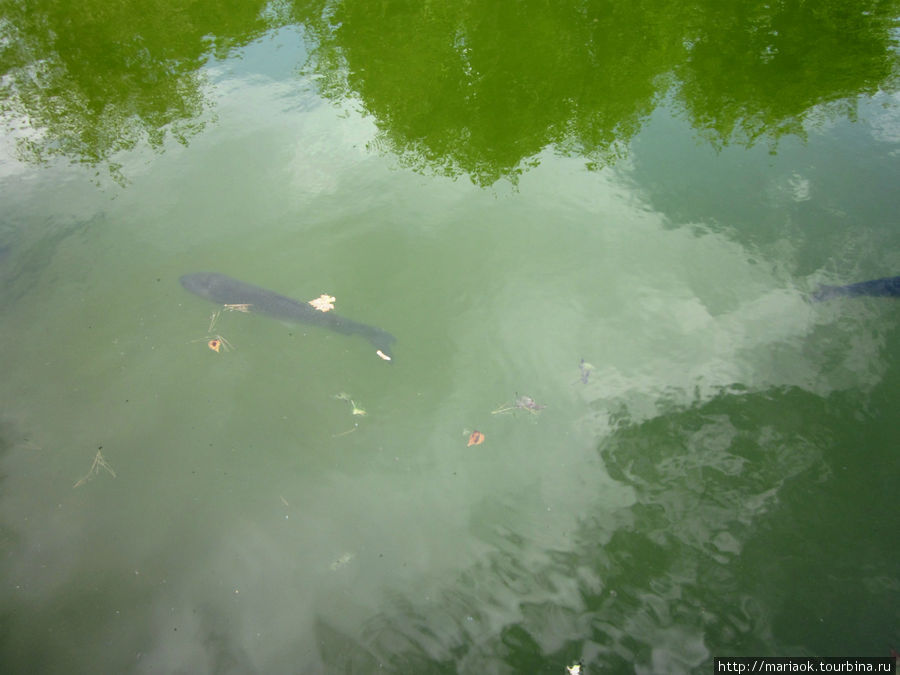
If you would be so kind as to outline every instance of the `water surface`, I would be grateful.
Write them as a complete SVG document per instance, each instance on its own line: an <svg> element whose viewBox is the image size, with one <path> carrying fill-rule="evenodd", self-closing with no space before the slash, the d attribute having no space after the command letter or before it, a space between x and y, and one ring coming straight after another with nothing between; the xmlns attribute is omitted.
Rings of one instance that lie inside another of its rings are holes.
<svg viewBox="0 0 900 675"><path fill-rule="evenodd" d="M896 97L895 4L759 7L684 4L424 7L349 2L257 7L242 14L203 3L172 25L167 7L146 17L123 5L72 16L48 6L3 10L6 133L0 163L0 342L6 363L0 385L2 562L0 662L11 672L368 672L557 673L580 661L588 672L708 672L713 655L885 655L900 643L895 501L898 307L894 298L850 298L812 304L815 287L900 274L900 232L896 226L900 108ZM300 300L335 295L337 312L397 335L393 361L385 364L361 338L216 307L180 288L181 274L214 270ZM492 414L525 394L547 408ZM222 336L234 349L214 353L205 343ZM484 444L466 447L473 429L485 434Z"/></svg>

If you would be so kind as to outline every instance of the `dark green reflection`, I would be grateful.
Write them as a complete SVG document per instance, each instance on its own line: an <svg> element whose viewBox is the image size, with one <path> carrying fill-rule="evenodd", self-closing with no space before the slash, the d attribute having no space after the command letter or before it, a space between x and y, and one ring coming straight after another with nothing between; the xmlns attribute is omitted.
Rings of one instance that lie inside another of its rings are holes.
<svg viewBox="0 0 900 675"><path fill-rule="evenodd" d="M678 99L690 115L693 125L715 142L723 145L734 139L749 144L764 136L774 139L789 133L803 135L802 125L811 107L828 104L832 113L854 115L856 96L896 87L898 56L892 32L897 28L898 3L873 0L850 3L834 0L819 2L733 2L726 4L710 0L700 5L687 36L690 47L674 69L678 79Z"/></svg>
<svg viewBox="0 0 900 675"><path fill-rule="evenodd" d="M58 153L93 165L144 140L159 148L167 130L184 141L197 130L203 106L201 67L211 54L219 58L269 29L292 23L303 24L314 45L306 70L316 74L324 95L334 100L359 102L381 129L376 147L396 153L406 165L452 176L465 175L484 186L504 177L514 181L549 145L563 153L582 156L593 166L614 162L658 103L670 95L704 137L717 144L775 142L784 134L799 134L810 111L852 115L855 96L895 87L897 56L893 37L900 0L747 2L651 0L579 2L528 0L505 2L413 2L405 0L300 0L292 5L198 0L187 5L159 1L138 7L121 1L68 5L48 0L11 0L0 5L2 96L7 116L39 130L24 146L32 160Z"/></svg>
<svg viewBox="0 0 900 675"><path fill-rule="evenodd" d="M324 78L326 95L337 99L354 93L381 126L380 145L396 152L412 167L430 167L450 175L468 174L478 184L490 184L502 176L514 179L548 144L599 165L614 160L657 104L672 91L696 127L718 144L798 133L812 106L840 101L850 111L855 96L893 86L897 62L891 31L895 28L898 2L826 0L817 3L703 0L687 3L671 0L572 2L521 0L517 2L424 3L389 0L385 2L334 2L321 5L297 18L312 27L320 45L310 66Z"/></svg>
<svg viewBox="0 0 900 675"><path fill-rule="evenodd" d="M168 132L183 142L203 127L199 119L205 107L201 86L203 79L201 69L211 52L222 57L234 45L243 44L262 33L267 25L259 18L265 3L222 0L186 3L155 0L136 4L122 0L85 0L76 4L48 0L3 0L0 10L0 107L10 125L25 125L33 131L19 141L24 159L40 162L58 154L93 166L107 161L117 151L128 150L143 142L159 149Z"/></svg>
<svg viewBox="0 0 900 675"><path fill-rule="evenodd" d="M682 625L703 627L704 642L711 655L730 652L736 655L789 652L854 654L877 651L883 625L895 623L900 592L894 582L899 543L894 533L895 475L899 466L890 414L896 404L896 378L889 377L869 396L852 390L823 397L798 388L774 388L760 393L733 389L689 408L677 408L652 419L634 422L625 413L617 418L617 429L598 445L605 465L615 479L634 488L636 499L629 528L619 528L596 555L601 567L599 574L619 595L612 601L602 593L586 599L589 605L601 608L607 626L623 626L654 593L671 600L673 614ZM593 639L616 654L618 635L598 630ZM883 351L893 370L897 361L898 335L891 334ZM587 524L583 536L586 541L603 541L604 529ZM871 580L892 580L882 587Z"/></svg>
<svg viewBox="0 0 900 675"><path fill-rule="evenodd" d="M639 3L605 3L591 7L578 3L527 0L505 3L336 2L321 20L319 11L302 19L312 26L320 44L311 66L325 77L327 96L357 95L380 125L382 144L398 153L409 164L417 167L430 166L450 175L469 174L476 183L489 184L503 176L513 177L548 143L602 162L621 151L621 142L631 138L666 88L666 77L681 55L680 2L660 0L647 9ZM668 17L665 21L647 21L649 11Z"/></svg>

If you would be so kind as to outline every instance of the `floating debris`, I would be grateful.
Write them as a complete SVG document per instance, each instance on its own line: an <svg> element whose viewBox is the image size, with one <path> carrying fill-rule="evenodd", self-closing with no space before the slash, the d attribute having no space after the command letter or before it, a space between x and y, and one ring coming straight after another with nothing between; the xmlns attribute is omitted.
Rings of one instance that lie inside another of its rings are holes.
<svg viewBox="0 0 900 675"><path fill-rule="evenodd" d="M73 488L79 487L89 481L95 476L99 474L101 468L105 470L113 477L117 477L116 473L103 457L101 449L98 449L93 461L91 468L87 474L80 479L74 484Z"/></svg>
<svg viewBox="0 0 900 675"><path fill-rule="evenodd" d="M580 373L580 378L582 383L587 384L591 373L595 368L592 364L586 362L584 358L582 358L579 365Z"/></svg>
<svg viewBox="0 0 900 675"><path fill-rule="evenodd" d="M517 396L517 397L512 404L504 404L492 412L491 414L500 414L513 411L517 409L522 409L527 410L533 414L536 414L547 406L536 403L533 398L526 396Z"/></svg>
<svg viewBox="0 0 900 675"><path fill-rule="evenodd" d="M354 554L348 552L343 554L337 559L333 562L329 566L332 571L336 571L344 567L352 561L354 557Z"/></svg>
<svg viewBox="0 0 900 675"><path fill-rule="evenodd" d="M376 350L376 354L382 359L388 361L392 361L391 357L386 354L379 349L380 350Z"/></svg>
<svg viewBox="0 0 900 675"><path fill-rule="evenodd" d="M367 411L357 405L350 395L344 392L341 392L333 396L335 399L346 401L350 404L351 408L351 414L357 416L365 416L368 414Z"/></svg>
<svg viewBox="0 0 900 675"><path fill-rule="evenodd" d="M571 666L566 666L566 671L568 675L582 675L582 663L576 663Z"/></svg>
<svg viewBox="0 0 900 675"><path fill-rule="evenodd" d="M470 447L474 445L479 445L483 443L485 439L485 435L481 432L476 430L471 433L468 440L467 447Z"/></svg>
<svg viewBox="0 0 900 675"><path fill-rule="evenodd" d="M334 296L330 296L326 294L322 294L317 298L308 302L312 306L316 309L323 312L327 312L333 309L336 298Z"/></svg>
<svg viewBox="0 0 900 675"><path fill-rule="evenodd" d="M546 407L545 405L541 405L536 403L533 398L527 396L523 396L516 399L515 408L526 409L534 411L538 411Z"/></svg>
<svg viewBox="0 0 900 675"><path fill-rule="evenodd" d="M210 322L207 331L207 336L190 341L192 342L201 342L205 341L209 349L218 353L222 350L227 351L234 349L233 345L221 335L212 333L215 327L221 314L221 310L212 313L210 316ZM226 308L230 307L226 305Z"/></svg>
<svg viewBox="0 0 900 675"><path fill-rule="evenodd" d="M209 326L206 333L212 333L213 330L221 314L221 311L216 311L211 313Z"/></svg>
<svg viewBox="0 0 900 675"><path fill-rule="evenodd" d="M232 311L238 311L244 313L249 313L252 303L236 303L234 304L224 304L223 306L225 310Z"/></svg>
<svg viewBox="0 0 900 675"><path fill-rule="evenodd" d="M216 334L211 336L210 335L191 341L194 342L199 342L206 341L207 345L209 349L218 353L222 350L226 352L235 349L234 347L227 339L220 335Z"/></svg>

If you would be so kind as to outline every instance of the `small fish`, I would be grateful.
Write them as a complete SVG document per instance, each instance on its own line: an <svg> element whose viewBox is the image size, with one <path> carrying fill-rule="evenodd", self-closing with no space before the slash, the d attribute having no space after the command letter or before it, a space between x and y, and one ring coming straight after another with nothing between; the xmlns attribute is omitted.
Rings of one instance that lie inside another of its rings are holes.
<svg viewBox="0 0 900 675"><path fill-rule="evenodd" d="M839 286L821 285L812 295L812 300L817 302L843 296L850 296L900 297L900 276L895 276Z"/></svg>
<svg viewBox="0 0 900 675"><path fill-rule="evenodd" d="M533 411L538 411L545 408L545 405L537 404L534 399L528 396L521 396L516 399L515 406L516 408L532 410Z"/></svg>
<svg viewBox="0 0 900 675"><path fill-rule="evenodd" d="M490 414L501 414L509 412L513 412L517 409L522 409L527 410L533 414L536 414L547 406L539 404L529 396L519 396L516 391L516 398L512 404L503 404Z"/></svg>
<svg viewBox="0 0 900 675"><path fill-rule="evenodd" d="M579 366L581 375L580 375L582 383L587 384L591 373L595 367L591 364L587 362L582 358Z"/></svg>

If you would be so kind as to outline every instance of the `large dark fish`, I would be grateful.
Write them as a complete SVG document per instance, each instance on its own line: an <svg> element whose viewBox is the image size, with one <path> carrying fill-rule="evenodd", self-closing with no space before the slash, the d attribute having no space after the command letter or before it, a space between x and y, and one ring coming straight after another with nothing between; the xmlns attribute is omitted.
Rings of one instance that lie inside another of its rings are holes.
<svg viewBox="0 0 900 675"><path fill-rule="evenodd" d="M900 276L879 279L840 286L821 285L812 295L813 300L820 301L842 296L871 296L894 297L900 296Z"/></svg>
<svg viewBox="0 0 900 675"><path fill-rule="evenodd" d="M331 312L323 312L316 309L306 302L298 301L268 290L242 282L221 274L213 273L198 273L181 276L180 281L184 289L221 305L247 305L247 311L262 314L274 318L299 322L327 327L337 332L348 335L361 335L375 346L385 360L392 359L390 348L395 339L393 335L379 328L356 322Z"/></svg>

